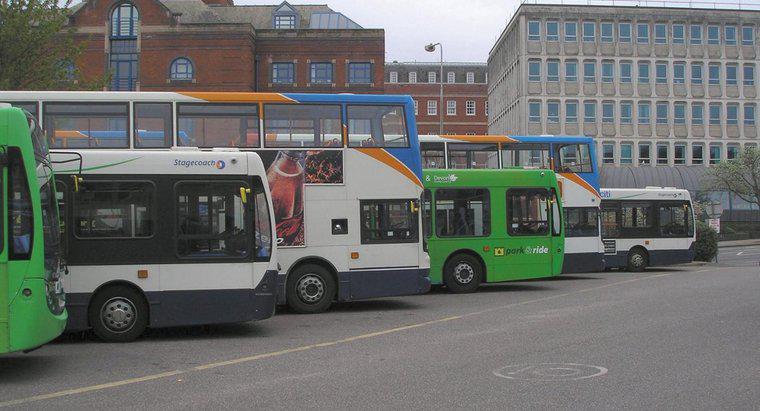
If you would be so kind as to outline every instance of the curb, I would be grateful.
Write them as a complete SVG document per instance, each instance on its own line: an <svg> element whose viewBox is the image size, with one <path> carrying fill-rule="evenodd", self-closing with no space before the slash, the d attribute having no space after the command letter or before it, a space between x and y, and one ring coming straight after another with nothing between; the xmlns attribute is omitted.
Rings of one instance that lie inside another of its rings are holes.
<svg viewBox="0 0 760 411"><path fill-rule="evenodd" d="M721 245L719 241L718 245L718 248L729 248L748 247L760 245L760 241L756 241L758 242L754 242L743 244L729 244Z"/></svg>

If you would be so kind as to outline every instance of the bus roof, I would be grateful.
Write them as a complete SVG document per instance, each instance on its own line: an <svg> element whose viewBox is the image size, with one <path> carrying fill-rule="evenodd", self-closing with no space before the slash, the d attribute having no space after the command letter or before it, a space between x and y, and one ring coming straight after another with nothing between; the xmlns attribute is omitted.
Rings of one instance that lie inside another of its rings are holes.
<svg viewBox="0 0 760 411"><path fill-rule="evenodd" d="M534 136L500 135L419 135L420 142L448 142L487 143L551 143L570 144L574 143L581 144L592 144L594 140L590 137L580 136L548 136L538 135Z"/></svg>
<svg viewBox="0 0 760 411"><path fill-rule="evenodd" d="M316 102L323 103L366 103L389 104L412 104L411 96L405 95L342 94L290 93L225 92L131 92L71 91L0 91L0 101L33 101L37 100L52 101L119 101L163 101L253 103L259 102L304 103Z"/></svg>
<svg viewBox="0 0 760 411"><path fill-rule="evenodd" d="M556 177L554 171L543 169L535 169L516 168L512 169L423 169L423 180L425 188L468 187L502 187L506 186L513 187L537 187L556 186Z"/></svg>
<svg viewBox="0 0 760 411"><path fill-rule="evenodd" d="M51 156L55 173L70 174L78 174L80 170L79 158L81 158L81 170L83 174L131 174L135 175L148 174L227 175L265 175L265 170L259 155L253 152L211 150L207 151L182 149L163 150L159 151L119 149L115 150L86 149L80 150L67 149L51 151Z"/></svg>
<svg viewBox="0 0 760 411"><path fill-rule="evenodd" d="M690 200L691 198L688 190L669 187L647 187L642 189L634 188L600 188L600 194L603 200Z"/></svg>

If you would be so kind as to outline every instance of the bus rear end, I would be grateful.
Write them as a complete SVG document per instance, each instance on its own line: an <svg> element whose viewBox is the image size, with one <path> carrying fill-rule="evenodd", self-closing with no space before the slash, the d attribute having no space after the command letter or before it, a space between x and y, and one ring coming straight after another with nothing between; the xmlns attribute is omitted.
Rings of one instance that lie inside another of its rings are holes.
<svg viewBox="0 0 760 411"><path fill-rule="evenodd" d="M48 152L43 134L34 118L15 108L0 107L0 143L4 150L2 162L4 166L2 193L9 193L3 196L2 203L8 213L7 224L2 225L2 250L0 254L0 353L29 350L39 347L60 335L65 326L67 318L61 277L62 267L57 207Z"/></svg>

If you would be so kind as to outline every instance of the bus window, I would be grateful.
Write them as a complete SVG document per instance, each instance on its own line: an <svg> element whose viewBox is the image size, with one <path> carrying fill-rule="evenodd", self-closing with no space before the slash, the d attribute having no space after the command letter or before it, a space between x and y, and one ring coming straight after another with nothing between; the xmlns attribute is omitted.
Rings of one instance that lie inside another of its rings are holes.
<svg viewBox="0 0 760 411"><path fill-rule="evenodd" d="M693 233L693 227L690 207L687 202L678 202L674 203L659 203L659 215L660 235L663 237L690 237Z"/></svg>
<svg viewBox="0 0 760 411"><path fill-rule="evenodd" d="M462 237L473 236L477 237L490 235L490 192L486 189L437 189L435 195L435 203L436 235L440 237Z"/></svg>
<svg viewBox="0 0 760 411"><path fill-rule="evenodd" d="M508 233L512 236L542 236L548 234L549 228L549 217L548 192L544 189L511 189L507 191L507 215Z"/></svg>
<svg viewBox="0 0 760 411"><path fill-rule="evenodd" d="M355 105L347 105L349 147L409 147L409 142L403 106Z"/></svg>
<svg viewBox="0 0 760 411"><path fill-rule="evenodd" d="M154 234L155 188L153 184L148 182L120 181L88 181L80 186L80 190L74 194L73 210L74 218L74 235L81 239L106 238L137 239L150 237Z"/></svg>
<svg viewBox="0 0 760 411"><path fill-rule="evenodd" d="M445 163L445 157L444 153L445 147L445 143L425 142L420 144L423 164L423 168L432 169L442 169L446 168Z"/></svg>
<svg viewBox="0 0 760 411"><path fill-rule="evenodd" d="M134 147L139 148L159 148L170 147L172 144L172 105L169 103L134 103ZM186 134L181 137L187 139Z"/></svg>
<svg viewBox="0 0 760 411"><path fill-rule="evenodd" d="M424 238L429 238L432 234L432 195L431 191L429 189L425 189L423 193L422 201L423 221L423 234Z"/></svg>
<svg viewBox="0 0 760 411"><path fill-rule="evenodd" d="M341 107L337 105L324 105L306 104L302 105L286 104L265 104L264 112L265 146L270 147L295 147L304 148L327 147L343 147Z"/></svg>
<svg viewBox="0 0 760 411"><path fill-rule="evenodd" d="M129 148L128 133L128 104L124 103L43 103L44 124L50 139L50 147L55 148Z"/></svg>
<svg viewBox="0 0 760 411"><path fill-rule="evenodd" d="M456 169L498 169L498 148L496 144L481 144L459 143L448 143L449 168Z"/></svg>
<svg viewBox="0 0 760 411"><path fill-rule="evenodd" d="M207 147L259 147L259 117L257 104L178 104L177 110L178 146Z"/></svg>
<svg viewBox="0 0 760 411"><path fill-rule="evenodd" d="M654 223L653 208L651 203L645 202L630 203L624 202L621 205L621 227L624 236L629 237L649 236L652 235L651 230Z"/></svg>
<svg viewBox="0 0 760 411"><path fill-rule="evenodd" d="M419 238L418 233L418 226L419 222L417 212L413 210L412 206L417 200L364 200L360 201L361 219L361 244L394 243L417 242Z"/></svg>
<svg viewBox="0 0 760 411"><path fill-rule="evenodd" d="M511 144L504 144L502 147L502 165L504 168L513 167L526 167L549 168L549 146L546 144L521 144L517 145Z"/></svg>
<svg viewBox="0 0 760 411"><path fill-rule="evenodd" d="M593 207L564 207L565 217L565 226L566 228L565 237L594 237L599 234L598 219L598 209Z"/></svg>
<svg viewBox="0 0 760 411"><path fill-rule="evenodd" d="M601 214L601 234L602 238L616 238L620 237L620 227L618 222L618 218L619 210L617 207L602 207ZM566 236L569 232L569 228L566 234Z"/></svg>
<svg viewBox="0 0 760 411"><path fill-rule="evenodd" d="M245 257L249 255L250 232L246 228L247 213L245 205L240 196L240 188L248 186L243 182L205 182L181 182L176 184L175 193L177 212L177 252L180 257L206 258Z"/></svg>
<svg viewBox="0 0 760 411"><path fill-rule="evenodd" d="M557 196L556 192L553 188L552 191L551 205L552 211L552 235L557 236L561 235L561 227L562 223L558 197Z"/></svg>
<svg viewBox="0 0 760 411"><path fill-rule="evenodd" d="M27 111L28 112L34 116L34 118L39 118L38 115L38 106L36 102L13 102L10 104L14 107L17 107Z"/></svg>
<svg viewBox="0 0 760 411"><path fill-rule="evenodd" d="M557 159L555 167L555 171L560 172L587 173L593 172L592 165L592 160L590 156L589 148L587 144L570 144L568 145L562 145L557 149L558 153Z"/></svg>
<svg viewBox="0 0 760 411"><path fill-rule="evenodd" d="M30 258L33 235L33 214L32 201L22 155L19 148L8 148L9 192L8 210L9 224L9 231L12 240L9 245L9 259L14 260L25 260Z"/></svg>
<svg viewBox="0 0 760 411"><path fill-rule="evenodd" d="M254 202L255 211L254 232L255 257L260 260L268 261L271 254L272 243L271 234L271 224L268 204L266 195L261 180L256 177L256 184Z"/></svg>

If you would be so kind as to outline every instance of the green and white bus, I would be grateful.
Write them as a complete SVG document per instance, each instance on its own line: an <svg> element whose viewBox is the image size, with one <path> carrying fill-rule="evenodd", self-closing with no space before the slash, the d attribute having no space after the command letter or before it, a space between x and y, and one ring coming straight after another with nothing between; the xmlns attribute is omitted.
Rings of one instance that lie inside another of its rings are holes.
<svg viewBox="0 0 760 411"><path fill-rule="evenodd" d="M450 291L458 293L475 291L481 283L488 283L549 277L561 274L564 255L564 231L562 221L562 210L557 194L559 190L555 173L549 170L504 169L500 170L468 170L423 170L424 188L423 209L426 244L431 262L430 277L432 284L445 284Z"/></svg>
<svg viewBox="0 0 760 411"><path fill-rule="evenodd" d="M44 134L33 116L7 104L0 103L0 163L2 167L2 189L0 193L0 204L3 216L0 221L0 353L26 351L39 347L60 335L67 321L61 275L63 271L58 212L50 159Z"/></svg>

